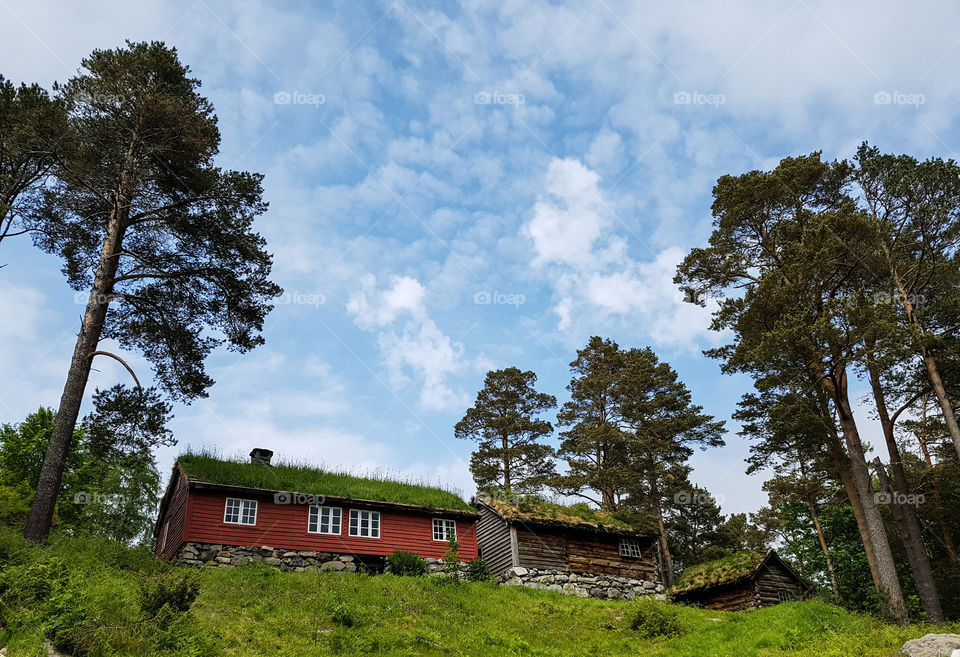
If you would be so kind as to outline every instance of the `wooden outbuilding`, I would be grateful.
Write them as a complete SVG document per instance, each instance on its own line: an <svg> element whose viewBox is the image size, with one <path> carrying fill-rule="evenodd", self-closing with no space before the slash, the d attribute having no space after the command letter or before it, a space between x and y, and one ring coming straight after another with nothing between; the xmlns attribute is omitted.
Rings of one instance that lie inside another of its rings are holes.
<svg viewBox="0 0 960 657"><path fill-rule="evenodd" d="M473 502L480 513L477 530L480 555L495 574L500 575L515 567L617 577L660 583L656 534L635 529L605 513L582 505L568 507L547 503L539 503L523 508L502 501L480 497Z"/></svg>
<svg viewBox="0 0 960 657"><path fill-rule="evenodd" d="M685 570L675 586L669 591L675 601L692 604L709 609L736 611L762 608L783 602L803 599L810 593L811 587L798 573L772 549L765 553L747 552L738 553L721 559L692 566Z"/></svg>

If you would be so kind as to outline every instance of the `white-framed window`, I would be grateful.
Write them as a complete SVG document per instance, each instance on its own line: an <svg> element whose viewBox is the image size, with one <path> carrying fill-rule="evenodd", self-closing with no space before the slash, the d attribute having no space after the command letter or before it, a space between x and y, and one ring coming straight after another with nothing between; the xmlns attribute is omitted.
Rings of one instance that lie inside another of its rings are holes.
<svg viewBox="0 0 960 657"><path fill-rule="evenodd" d="M437 518L433 518L433 540L446 542L451 537L455 540L457 536L456 531L456 522L452 520Z"/></svg>
<svg viewBox="0 0 960 657"><path fill-rule="evenodd" d="M637 539L623 538L620 541L620 555L625 557L638 558L642 558L642 552L640 543Z"/></svg>
<svg viewBox="0 0 960 657"><path fill-rule="evenodd" d="M169 521L167 521L164 526L164 529L162 537L161 548L161 552L164 551L167 543L168 532L169 528Z"/></svg>
<svg viewBox="0 0 960 657"><path fill-rule="evenodd" d="M256 524L258 502L255 500L251 500L235 498L227 498L225 508L224 519L224 523L231 524L252 525Z"/></svg>
<svg viewBox="0 0 960 657"><path fill-rule="evenodd" d="M309 506L308 533L330 534L339 535L341 531L342 509L338 507L316 506Z"/></svg>
<svg viewBox="0 0 960 657"><path fill-rule="evenodd" d="M349 535L359 537L380 538L380 513L375 511L371 511L351 509L349 519Z"/></svg>

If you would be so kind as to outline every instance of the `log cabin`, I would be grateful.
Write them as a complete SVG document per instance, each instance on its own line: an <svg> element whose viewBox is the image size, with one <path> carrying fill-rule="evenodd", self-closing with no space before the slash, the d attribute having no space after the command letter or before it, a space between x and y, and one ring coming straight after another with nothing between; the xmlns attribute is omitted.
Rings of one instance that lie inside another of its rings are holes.
<svg viewBox="0 0 960 657"><path fill-rule="evenodd" d="M520 506L489 497L477 497L473 503L480 513L477 531L481 556L494 574L502 576L512 569L547 571L592 576L605 576L647 582L651 590L662 591L659 564L656 533L637 529L607 513L580 505L569 507L543 502Z"/></svg>
<svg viewBox="0 0 960 657"><path fill-rule="evenodd" d="M729 611L756 609L807 597L812 588L787 562L780 558L773 549L766 552L742 552L721 559L692 566L685 570L675 585L669 592L676 602L683 602L710 609Z"/></svg>
<svg viewBox="0 0 960 657"><path fill-rule="evenodd" d="M250 462L225 460L207 454L186 454L179 456L161 503L154 530L156 556L196 565L236 565L260 560L288 570L355 570L359 567L375 572L382 571L386 557L400 548L426 559L442 559L448 548L449 537L457 539L462 562L477 558L476 511L454 493L437 488L377 478L363 478L301 465L271 465L272 451L260 448L252 450Z"/></svg>

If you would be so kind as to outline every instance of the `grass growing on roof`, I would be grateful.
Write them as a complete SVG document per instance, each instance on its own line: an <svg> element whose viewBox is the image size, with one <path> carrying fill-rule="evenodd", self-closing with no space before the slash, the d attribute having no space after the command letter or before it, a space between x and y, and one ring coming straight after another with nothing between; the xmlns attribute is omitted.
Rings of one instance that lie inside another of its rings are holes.
<svg viewBox="0 0 960 657"><path fill-rule="evenodd" d="M579 503L566 506L532 495L521 497L512 503L497 497L479 497L482 501L496 509L504 518L515 519L546 520L570 524L584 524L596 527L607 527L630 530L644 530L648 528L635 522L631 523L608 512L591 507L584 503Z"/></svg>
<svg viewBox="0 0 960 657"><path fill-rule="evenodd" d="M677 581L671 592L679 592L737 579L750 574L757 568L767 554L763 552L746 551L733 554L723 558L688 567Z"/></svg>
<svg viewBox="0 0 960 657"><path fill-rule="evenodd" d="M177 459L190 479L205 482L294 492L418 505L445 509L474 510L455 493L438 487L411 481L403 481L377 474L365 477L339 472L332 472L307 463L290 463L281 461L270 467L266 467L238 460L225 459L206 452L186 452Z"/></svg>

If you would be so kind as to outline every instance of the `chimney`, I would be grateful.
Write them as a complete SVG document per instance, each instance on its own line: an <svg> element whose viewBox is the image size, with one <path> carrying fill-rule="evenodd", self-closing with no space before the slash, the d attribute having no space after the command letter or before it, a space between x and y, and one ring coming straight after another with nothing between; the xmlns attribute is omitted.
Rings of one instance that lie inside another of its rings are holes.
<svg viewBox="0 0 960 657"><path fill-rule="evenodd" d="M273 451L262 448L255 448L250 452L251 463L257 465L270 466L271 459L273 455Z"/></svg>

